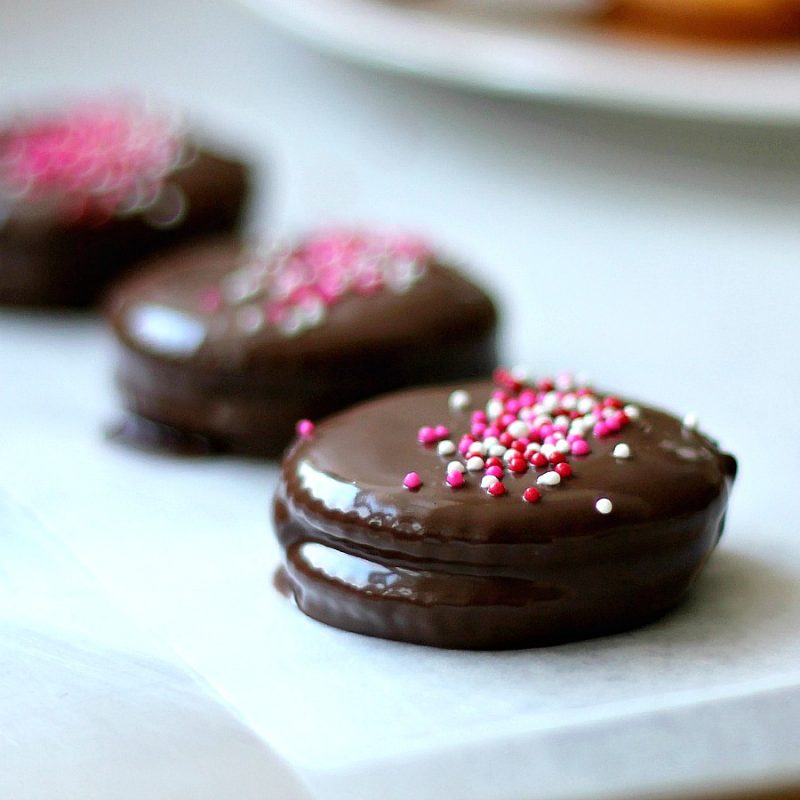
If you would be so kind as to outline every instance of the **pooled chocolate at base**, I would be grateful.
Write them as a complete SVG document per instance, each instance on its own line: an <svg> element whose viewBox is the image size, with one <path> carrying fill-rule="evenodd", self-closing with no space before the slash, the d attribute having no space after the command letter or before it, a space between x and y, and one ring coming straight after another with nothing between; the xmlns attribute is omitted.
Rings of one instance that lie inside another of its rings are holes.
<svg viewBox="0 0 800 800"><path fill-rule="evenodd" d="M622 431L592 440L591 454L570 458L573 475L552 488L539 485L541 501L527 504L520 495L547 469L529 468L523 475L504 474L505 495L495 498L479 487L481 473L467 473L466 486L454 490L445 483L445 465L453 458L417 441L420 425L443 423L455 439L470 428L470 410L484 407L494 385L486 383L402 392L360 405L318 425L311 439L298 441L285 458L274 504L275 527L284 555L284 569L298 606L311 617L353 632L441 647L482 649L540 645L586 638L636 627L665 613L684 596L719 539L736 466L734 458L720 452L710 440L665 413L645 407ZM450 411L447 397L457 388L466 388L473 402L467 411ZM401 481L413 469L423 482L418 491L405 490ZM631 458L616 458L611 454L620 441L630 446ZM614 510L600 514L596 501L608 498Z"/></svg>

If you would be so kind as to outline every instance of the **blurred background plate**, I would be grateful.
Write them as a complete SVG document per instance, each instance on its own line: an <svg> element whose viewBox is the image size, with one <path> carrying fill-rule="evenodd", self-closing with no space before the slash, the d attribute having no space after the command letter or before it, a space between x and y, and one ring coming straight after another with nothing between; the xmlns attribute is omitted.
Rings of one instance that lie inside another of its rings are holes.
<svg viewBox="0 0 800 800"><path fill-rule="evenodd" d="M757 46L686 43L624 33L583 20L565 0L557 0L555 9L545 10L539 2L503 0L482 3L471 0L238 0L266 19L299 36L311 45L363 64L482 90L555 103L607 107L640 113L780 125L800 125L800 45L780 44Z"/></svg>

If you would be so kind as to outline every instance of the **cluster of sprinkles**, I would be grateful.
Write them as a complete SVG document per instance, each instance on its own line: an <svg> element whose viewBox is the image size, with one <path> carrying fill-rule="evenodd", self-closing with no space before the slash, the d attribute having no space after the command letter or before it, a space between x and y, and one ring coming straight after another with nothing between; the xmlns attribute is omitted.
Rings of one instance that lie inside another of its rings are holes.
<svg viewBox="0 0 800 800"><path fill-rule="evenodd" d="M125 215L143 212L155 206L164 190L166 177L185 161L185 147L174 121L128 103L98 102L80 104L59 115L22 123L0 133L0 187L4 193L20 202L36 202L58 198L64 207L64 213L74 218Z"/></svg>
<svg viewBox="0 0 800 800"><path fill-rule="evenodd" d="M335 231L310 237L291 247L277 246L262 252L249 252L242 265L226 275L219 286L207 287L200 292L199 303L201 313L212 314L226 307L233 310L237 326L244 334L254 334L269 325L289 337L322 324L330 308L351 295L368 296L387 290L399 294L407 292L424 274L432 255L429 246L420 239L408 235Z"/></svg>
<svg viewBox="0 0 800 800"><path fill-rule="evenodd" d="M441 424L426 425L419 429L417 440L422 446L433 447L446 462L444 481L453 491L465 487L471 477L491 497L501 497L510 490L504 481L509 475L522 475L531 470L537 470L536 485L526 487L521 494L522 501L532 504L539 502L548 489L569 480L573 474L572 462L591 453L593 441L619 433L641 414L637 406L625 404L614 396L599 394L589 387L578 383L568 374L528 384L515 372L500 368L494 375L496 387L486 405L471 412L469 431L455 440L446 426ZM472 406L468 392L457 390L448 397L451 410L465 412ZM412 491L420 489L424 483L416 472L410 472L404 477L403 486ZM621 441L613 448L612 455L616 460L632 458L631 446ZM611 500L603 497L596 499L595 508L599 514L610 514L614 508Z"/></svg>

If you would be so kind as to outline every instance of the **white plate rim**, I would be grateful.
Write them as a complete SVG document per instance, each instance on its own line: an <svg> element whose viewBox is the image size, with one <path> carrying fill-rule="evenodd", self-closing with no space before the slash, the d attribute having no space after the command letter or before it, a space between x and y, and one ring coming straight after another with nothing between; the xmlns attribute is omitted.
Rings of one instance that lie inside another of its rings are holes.
<svg viewBox="0 0 800 800"><path fill-rule="evenodd" d="M390 0L236 0L262 18L320 50L355 63L470 89L545 103L608 109L621 112L716 121L793 127L800 124L800 48L746 52L670 47L553 27L521 33L458 15L452 18L435 10L391 4Z"/></svg>

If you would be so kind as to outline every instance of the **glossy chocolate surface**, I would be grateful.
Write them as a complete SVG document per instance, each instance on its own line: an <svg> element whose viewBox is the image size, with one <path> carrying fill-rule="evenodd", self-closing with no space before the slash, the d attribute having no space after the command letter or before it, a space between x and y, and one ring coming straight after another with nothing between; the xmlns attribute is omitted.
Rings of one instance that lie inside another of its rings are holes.
<svg viewBox="0 0 800 800"><path fill-rule="evenodd" d="M279 454L291 439L298 418L316 419L371 396L402 387L487 375L495 364L495 311L491 300L478 287L440 263L430 262L423 276L402 294L385 290L365 296L347 296L329 309L322 323L289 337L271 324L248 330L244 306L223 303L210 309L206 304L209 290L219 286L244 258L244 246L233 237L178 252L129 277L109 298L108 316L121 345L117 375L126 407L133 414L205 437L214 450L271 456Z"/></svg>
<svg viewBox="0 0 800 800"><path fill-rule="evenodd" d="M520 496L544 470L531 468L525 474L504 476L507 494L492 498L479 485L480 478L468 473L467 486L453 490L444 482L446 458L416 440L420 425L445 423L455 439L469 429L469 411L450 411L447 398L453 388L468 388L474 407L484 407L493 386L488 383L400 392L354 408L320 424L310 441L298 441L285 458L274 506L276 531L284 552L285 576L302 611L328 624L370 635L444 647L505 648L573 640L634 627L661 615L678 602L697 575L719 538L737 463L709 440L663 412L647 408L621 432L593 442L591 454L570 459L574 474L557 486L541 488L542 500L531 505ZM414 469L424 481L420 489L411 492L402 486L404 475ZM611 451L622 441L633 451L630 459L615 458ZM601 496L612 500L613 512L601 515L594 505Z"/></svg>
<svg viewBox="0 0 800 800"><path fill-rule="evenodd" d="M0 303L9 305L82 306L95 302L111 281L142 259L173 246L203 237L235 230L239 225L249 192L249 170L242 164L201 150L192 161L169 175L171 191L165 195L160 219L152 213L79 220L65 218L58 204L46 202L22 203L0 196ZM177 214L176 202L182 210L176 223L169 223L169 214Z"/></svg>

